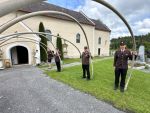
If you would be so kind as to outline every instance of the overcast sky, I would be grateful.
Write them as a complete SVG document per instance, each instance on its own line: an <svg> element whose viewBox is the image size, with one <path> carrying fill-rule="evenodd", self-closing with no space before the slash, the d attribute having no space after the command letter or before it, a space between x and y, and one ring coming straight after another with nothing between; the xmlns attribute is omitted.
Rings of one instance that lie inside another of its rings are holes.
<svg viewBox="0 0 150 113"><path fill-rule="evenodd" d="M93 0L49 0L49 3L51 3L67 8L78 11L81 11L85 13L89 18L98 19L99 19L105 24L112 30L111 34L111 38L116 38L122 36L130 35L127 28L126 27L122 21L111 11L102 5L92 1ZM129 24L133 30L133 31L135 35L139 35L148 34L146 33L150 32L150 0L127 0L105 0L109 3L115 7L125 18L129 23Z"/></svg>

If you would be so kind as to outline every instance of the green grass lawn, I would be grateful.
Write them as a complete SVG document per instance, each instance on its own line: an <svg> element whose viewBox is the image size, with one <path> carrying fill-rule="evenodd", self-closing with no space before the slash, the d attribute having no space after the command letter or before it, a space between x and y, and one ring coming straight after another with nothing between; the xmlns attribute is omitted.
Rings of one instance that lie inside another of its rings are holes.
<svg viewBox="0 0 150 113"><path fill-rule="evenodd" d="M81 59L79 58L66 58L63 60L63 64L67 64L77 62L81 62ZM104 58L105 57L97 57L99 56L95 57L94 56L93 61L96 60Z"/></svg>
<svg viewBox="0 0 150 113"><path fill-rule="evenodd" d="M63 60L63 64L67 64L76 62L80 62L80 58L67 58Z"/></svg>
<svg viewBox="0 0 150 113"><path fill-rule="evenodd" d="M51 78L52 78L60 81L69 85L74 88L90 94L103 101L110 103L114 106L120 109L127 111L131 111L137 113L150 113L150 74L144 73L140 71L135 71L134 70L133 75L130 81L129 86L126 92L122 93L120 93L119 89L118 91L114 91L113 89L114 77L114 70L112 64L112 59L108 59L110 60L99 61L94 63L94 77L92 80L88 81L84 79L80 78L82 77L82 71L81 66L76 66L68 68L62 69L64 70L60 73L54 72L56 71L46 72Z"/></svg>
<svg viewBox="0 0 150 113"><path fill-rule="evenodd" d="M65 58L63 61L63 65L77 62L81 62L81 59L79 58ZM37 67L42 68L48 68L48 64L46 63L44 64L43 64ZM105 57L95 57L94 56L93 61L104 58ZM52 65L55 66L55 64Z"/></svg>

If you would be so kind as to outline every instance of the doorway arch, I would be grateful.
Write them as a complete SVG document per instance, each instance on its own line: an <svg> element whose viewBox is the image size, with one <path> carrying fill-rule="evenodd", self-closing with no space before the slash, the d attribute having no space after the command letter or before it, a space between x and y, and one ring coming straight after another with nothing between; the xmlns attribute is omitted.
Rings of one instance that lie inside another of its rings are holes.
<svg viewBox="0 0 150 113"><path fill-rule="evenodd" d="M19 65L24 64L28 64L28 58L29 60L28 56L28 52L27 48L26 48L22 46L14 46L16 47L12 47L10 50L11 57L12 65Z"/></svg>
<svg viewBox="0 0 150 113"><path fill-rule="evenodd" d="M10 59L12 65L16 65L21 64L19 65L24 64L31 64L31 59L32 57L30 48L24 44L18 43L14 43L16 44L11 44L11 45L7 47L6 52L6 58L9 59Z"/></svg>

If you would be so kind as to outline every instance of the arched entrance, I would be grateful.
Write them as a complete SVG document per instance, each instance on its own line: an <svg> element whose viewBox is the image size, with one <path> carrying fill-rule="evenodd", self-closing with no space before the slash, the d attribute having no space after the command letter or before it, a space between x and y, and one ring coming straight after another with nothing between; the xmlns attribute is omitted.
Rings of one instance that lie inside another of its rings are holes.
<svg viewBox="0 0 150 113"><path fill-rule="evenodd" d="M15 46L10 49L10 53L11 57L12 65L28 64L29 62L29 57L28 59L29 54L28 56L28 51L26 47L20 46Z"/></svg>

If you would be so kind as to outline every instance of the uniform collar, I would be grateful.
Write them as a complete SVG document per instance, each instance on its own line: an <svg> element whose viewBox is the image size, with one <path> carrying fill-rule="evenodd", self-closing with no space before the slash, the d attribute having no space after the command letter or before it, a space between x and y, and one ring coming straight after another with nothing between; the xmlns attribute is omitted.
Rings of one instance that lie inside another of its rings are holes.
<svg viewBox="0 0 150 113"><path fill-rule="evenodd" d="M120 49L121 52L124 52L126 50L124 49Z"/></svg>

